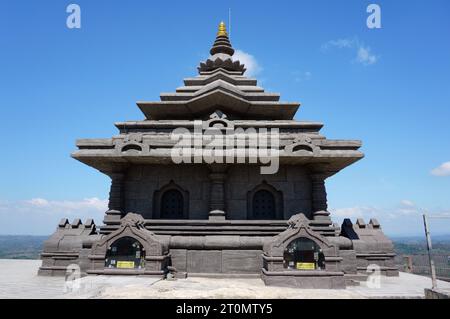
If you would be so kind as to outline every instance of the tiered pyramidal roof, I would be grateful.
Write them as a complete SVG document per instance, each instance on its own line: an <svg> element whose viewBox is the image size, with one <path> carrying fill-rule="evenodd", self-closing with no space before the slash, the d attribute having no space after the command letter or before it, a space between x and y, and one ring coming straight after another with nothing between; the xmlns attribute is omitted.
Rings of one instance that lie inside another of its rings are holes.
<svg viewBox="0 0 450 319"><path fill-rule="evenodd" d="M243 76L246 70L244 65L239 61L233 59L234 51L229 39L226 29L225 24L221 21L216 39L210 51L211 56L198 67L199 75L193 78L184 78L184 86L177 88L176 93L161 93L161 102L138 102L137 104L148 119L154 120L177 119L201 119L206 118L219 107L231 119L255 119L288 120L293 118L300 104L294 103L280 102L280 95L276 93L266 93L263 88L257 86L257 80Z"/></svg>
<svg viewBox="0 0 450 319"><path fill-rule="evenodd" d="M224 24L221 22L214 44L210 51L211 56L198 67L199 75L184 79L184 86L177 88L175 93L161 93L159 101L154 102L142 101L136 103L146 116L145 120L114 123L121 133L109 139L81 139L77 141L78 150L71 155L75 158L103 172L118 171L131 164L172 164L171 149L175 143L169 135L173 130L179 128L194 129L196 120L202 120L208 126L218 118L228 123L227 128L280 129L280 163L300 165L312 164L324 166L330 176L363 157L363 153L359 151L362 142L354 140L329 140L319 133L324 124L319 122L297 121L292 119L301 104L294 102L280 102L280 95L276 93L268 93L256 84L258 80L244 76L245 66L238 61L233 60L234 50L231 44Z"/></svg>

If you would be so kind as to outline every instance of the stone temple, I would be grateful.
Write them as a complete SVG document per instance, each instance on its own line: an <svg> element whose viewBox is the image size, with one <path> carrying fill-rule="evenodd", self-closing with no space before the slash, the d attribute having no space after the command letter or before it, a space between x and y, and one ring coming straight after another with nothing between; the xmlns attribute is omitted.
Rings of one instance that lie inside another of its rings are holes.
<svg viewBox="0 0 450 319"><path fill-rule="evenodd" d="M331 140L320 134L323 123L293 120L300 104L295 102L281 102L279 94L265 92L256 79L245 76L245 66L233 58L234 50L222 22L208 59L200 63L197 76L184 79L184 84L173 93L162 93L158 102L138 101L137 105L145 116L144 120L115 123L120 134L108 139L83 139L76 141L77 148L72 157L111 177L109 208L105 213L103 224L97 227L92 220L61 220L55 232L44 244L39 275L65 275L69 269L79 268L81 275L108 274L133 274L167 277L204 276L260 276L267 285L291 286L309 288L342 288L366 279L372 271L389 276L399 275L393 261L394 255L392 242L384 235L377 220L345 220L341 226L333 223L328 211L325 180L362 158L361 142L356 140ZM211 147L223 140L226 147Z"/></svg>

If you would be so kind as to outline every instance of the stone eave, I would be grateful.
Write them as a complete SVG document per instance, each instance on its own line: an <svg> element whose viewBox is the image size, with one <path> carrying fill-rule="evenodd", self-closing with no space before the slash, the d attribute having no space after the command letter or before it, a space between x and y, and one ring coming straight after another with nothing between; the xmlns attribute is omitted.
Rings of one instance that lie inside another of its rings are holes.
<svg viewBox="0 0 450 319"><path fill-rule="evenodd" d="M222 80L236 86L238 85L257 86L257 80L253 78L250 78L243 76L230 75L222 71L220 71L213 74L205 76L203 75L195 77L189 78L185 78L183 81L186 86L204 86L218 80Z"/></svg>
<svg viewBox="0 0 450 319"><path fill-rule="evenodd" d="M70 155L79 161L100 171L110 171L119 166L126 167L130 165L143 164L163 164L165 165L174 164L171 158L171 148L158 148L152 149L144 155L136 153L121 154L114 149L91 149L87 148L76 151ZM327 172L329 172L329 176L333 175L344 168L363 158L363 152L352 150L329 151L321 151L319 155L305 154L299 155L291 154L287 154L283 151L280 151L279 161L281 165L317 165L321 167L327 167ZM182 165L207 165L205 164L179 164ZM253 165L251 164L227 164L230 165ZM267 166L265 165L258 165L259 166Z"/></svg>
<svg viewBox="0 0 450 319"><path fill-rule="evenodd" d="M200 76L209 76L220 72L230 75L238 77L245 77L241 71L235 71L227 70L223 68L220 67L216 69L209 71L201 71L199 72Z"/></svg>
<svg viewBox="0 0 450 319"><path fill-rule="evenodd" d="M77 139L76 141L76 145L78 148L93 149L114 149L115 145L114 146L113 138L106 138L104 139L101 138L97 139Z"/></svg>
<svg viewBox="0 0 450 319"><path fill-rule="evenodd" d="M242 91L235 87L242 94L237 94L237 96L244 99L248 101L275 102L279 101L280 95L277 93L255 92L246 92ZM200 91L189 93L168 92L168 93L164 92L160 94L161 101L188 101L193 99L203 93L201 89ZM229 93L233 92L230 89Z"/></svg>
<svg viewBox="0 0 450 319"><path fill-rule="evenodd" d="M241 91L243 92L250 93L264 93L264 88L258 86L240 85L236 85L235 87ZM204 87L202 86L181 86L176 89L176 93L190 93L198 91Z"/></svg>
<svg viewBox="0 0 450 319"><path fill-rule="evenodd" d="M329 140L316 132L312 131L298 134L298 136L311 139L311 144L299 143L303 145L309 145L313 153L316 148L318 153L313 154L318 157L325 155L332 157L347 156L349 151L358 151L362 144L360 140ZM102 139L80 139L75 142L79 150L107 151L116 152L116 148L120 148L127 144L125 141L129 135L125 132L112 138ZM166 132L162 135L158 134L149 134L132 131L132 134L138 134L142 136L141 148L152 148L152 150L163 149L169 149L175 146L177 141L170 138L170 132ZM296 139L292 137L291 133L286 134L280 133L280 139L278 145L280 152L283 152L284 148L297 145ZM248 136L239 134L235 135L238 139L244 141L247 148L249 145ZM281 153L281 156L291 156L297 154L294 149L290 151L294 153L289 155ZM203 143L205 147L210 141L206 140ZM186 125L185 128L193 128L193 126ZM99 153L100 154L113 154L107 152ZM192 124L192 122L188 122L185 124Z"/></svg>
<svg viewBox="0 0 450 319"><path fill-rule="evenodd" d="M226 114L230 116L235 115L243 118L281 120L289 120L293 118L301 103L291 102L260 102L248 101L217 88L213 91L200 96L189 101L162 101L154 102L138 101L137 105L148 119L156 120L169 119L189 119L202 118L202 116L208 115L218 109L222 110Z"/></svg>
<svg viewBox="0 0 450 319"><path fill-rule="evenodd" d="M234 127L250 128L248 127L260 128L265 127L263 128L297 129L301 129L319 132L323 128L323 123L319 122L307 121L285 120L232 120ZM190 128L194 128L194 120L146 120L142 121L132 121L116 122L115 125L119 130L124 131L128 129L136 130L141 129L150 129L169 128L174 129L179 127Z"/></svg>
<svg viewBox="0 0 450 319"><path fill-rule="evenodd" d="M336 140L326 139L319 141L317 145L320 146L320 147L322 151L327 150L358 150L362 145L362 141L358 140Z"/></svg>
<svg viewBox="0 0 450 319"><path fill-rule="evenodd" d="M161 93L161 100L164 100L168 98L173 98L177 96L183 99L190 98L189 100L193 99L198 98L203 95L219 90L245 100L258 101L279 101L280 95L279 93L256 92L248 93L241 90L235 85L229 83L220 79L218 79L204 86L199 90L195 92L191 93ZM261 100L257 100L258 97Z"/></svg>

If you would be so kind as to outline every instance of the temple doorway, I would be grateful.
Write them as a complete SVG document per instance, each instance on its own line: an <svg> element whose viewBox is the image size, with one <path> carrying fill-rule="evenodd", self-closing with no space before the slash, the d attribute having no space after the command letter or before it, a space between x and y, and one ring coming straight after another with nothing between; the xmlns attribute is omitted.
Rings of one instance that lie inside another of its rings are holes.
<svg viewBox="0 0 450 319"><path fill-rule="evenodd" d="M140 242L135 239L131 237L122 237L114 242L108 249L106 255L105 263L105 267L109 268L132 269L140 269L144 267L145 257L145 251L142 246Z"/></svg>

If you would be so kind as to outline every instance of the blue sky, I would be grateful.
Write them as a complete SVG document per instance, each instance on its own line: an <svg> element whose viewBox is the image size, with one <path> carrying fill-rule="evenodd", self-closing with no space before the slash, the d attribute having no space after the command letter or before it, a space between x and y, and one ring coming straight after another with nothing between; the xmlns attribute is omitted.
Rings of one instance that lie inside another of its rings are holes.
<svg viewBox="0 0 450 319"><path fill-rule="evenodd" d="M135 104L136 100L159 100L159 92L169 92L181 85L184 77L194 76L199 61L205 59L214 39L218 22L228 19L228 8L232 10L231 43L254 66L250 69L268 91L280 92L283 100L303 103L295 119L321 121L326 124L321 132L329 138L362 139L365 158L327 181L329 207L338 221L345 215L354 218L376 216L389 235L423 234L419 212L424 209L436 214L450 214L450 163L430 173L450 160L450 41L450 4L447 0L419 1L215 1L46 1L0 0L0 133L3 138L0 162L0 234L50 234L61 217L93 216L101 222L109 187L109 179L98 172L70 158L76 138L109 137L117 133L113 122L144 119ZM366 8L371 2L381 6L382 29L368 29ZM71 2L81 6L81 29L68 29L66 8ZM450 220L432 221L432 230L436 233L450 233Z"/></svg>

